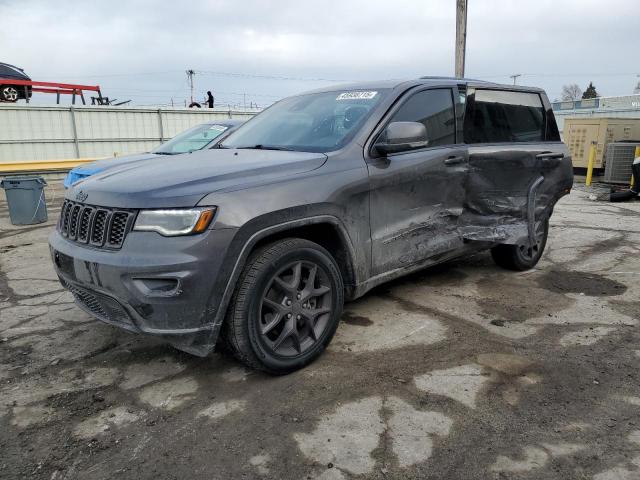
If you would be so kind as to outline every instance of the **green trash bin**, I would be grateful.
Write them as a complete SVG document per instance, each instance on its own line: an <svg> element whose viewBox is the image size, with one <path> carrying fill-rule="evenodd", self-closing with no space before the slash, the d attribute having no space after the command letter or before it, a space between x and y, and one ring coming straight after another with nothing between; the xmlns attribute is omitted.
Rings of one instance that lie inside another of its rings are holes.
<svg viewBox="0 0 640 480"><path fill-rule="evenodd" d="M0 188L5 190L11 223L14 225L28 225L46 222L48 218L44 192L44 188L47 184L45 180L41 177L33 176L10 176L3 179L0 183Z"/></svg>

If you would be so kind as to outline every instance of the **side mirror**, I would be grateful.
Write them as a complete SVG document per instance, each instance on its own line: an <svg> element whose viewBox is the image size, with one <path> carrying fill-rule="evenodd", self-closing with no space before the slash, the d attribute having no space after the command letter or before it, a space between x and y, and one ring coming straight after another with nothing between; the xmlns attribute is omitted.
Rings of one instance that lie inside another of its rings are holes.
<svg viewBox="0 0 640 480"><path fill-rule="evenodd" d="M426 127L422 123L416 122L392 122L386 128L382 136L385 140L375 145L375 149L382 154L388 154L426 147L428 143Z"/></svg>

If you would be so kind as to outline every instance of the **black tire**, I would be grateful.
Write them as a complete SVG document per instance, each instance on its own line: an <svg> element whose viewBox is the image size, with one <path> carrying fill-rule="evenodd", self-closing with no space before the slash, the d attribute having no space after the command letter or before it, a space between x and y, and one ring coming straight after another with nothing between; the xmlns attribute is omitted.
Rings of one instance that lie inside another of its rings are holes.
<svg viewBox="0 0 640 480"><path fill-rule="evenodd" d="M201 105L200 104L196 102L192 102L189 106L189 108L201 108Z"/></svg>
<svg viewBox="0 0 640 480"><path fill-rule="evenodd" d="M303 239L290 238L278 241L260 248L251 255L240 277L223 326L222 335L227 348L239 360L250 367L278 375L286 374L304 367L318 357L330 342L337 328L342 312L344 297L343 279L334 258L322 246Z"/></svg>
<svg viewBox="0 0 640 480"><path fill-rule="evenodd" d="M491 249L491 255L496 264L503 268L518 271L524 271L532 268L537 264L543 253L546 245L548 235L549 223L548 218L539 224L536 234L536 245L533 247L522 245L497 245Z"/></svg>
<svg viewBox="0 0 640 480"><path fill-rule="evenodd" d="M617 192L612 192L610 195L610 202L621 202L630 200L638 196L638 193L630 189L626 190Z"/></svg>
<svg viewBox="0 0 640 480"><path fill-rule="evenodd" d="M0 88L0 97L3 101L8 102L15 103L20 98L20 94L17 88L13 85L2 85Z"/></svg>

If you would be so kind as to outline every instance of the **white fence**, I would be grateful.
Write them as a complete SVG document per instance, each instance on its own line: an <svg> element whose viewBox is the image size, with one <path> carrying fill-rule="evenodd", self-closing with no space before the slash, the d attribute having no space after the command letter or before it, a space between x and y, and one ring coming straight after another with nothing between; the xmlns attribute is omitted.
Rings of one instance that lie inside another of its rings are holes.
<svg viewBox="0 0 640 480"><path fill-rule="evenodd" d="M113 107L101 106L53 106L9 105L0 105L0 165L21 162L30 162L96 158L148 151L187 128L211 120L234 119L247 119L256 114L259 110L218 108L210 109Z"/></svg>

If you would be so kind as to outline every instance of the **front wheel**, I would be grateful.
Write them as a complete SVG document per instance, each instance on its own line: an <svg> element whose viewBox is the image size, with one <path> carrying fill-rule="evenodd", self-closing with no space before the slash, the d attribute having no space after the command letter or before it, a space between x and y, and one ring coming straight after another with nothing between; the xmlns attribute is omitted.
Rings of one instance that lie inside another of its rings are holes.
<svg viewBox="0 0 640 480"><path fill-rule="evenodd" d="M19 93L17 88L11 85L5 85L0 87L0 98L7 102L17 102L19 97Z"/></svg>
<svg viewBox="0 0 640 480"><path fill-rule="evenodd" d="M275 374L286 374L306 366L320 355L330 342L337 328L342 311L344 296L343 280L338 267L331 254L319 245L303 239L292 238L278 241L259 249L251 255L241 275L223 330L224 341L237 358L248 366Z"/></svg>
<svg viewBox="0 0 640 480"><path fill-rule="evenodd" d="M549 223L548 217L546 219L538 223L536 229L536 242L533 246L529 245L499 245L491 249L491 254L496 264L504 268L512 270L521 271L527 270L533 268L538 262L541 257L547 242Z"/></svg>

